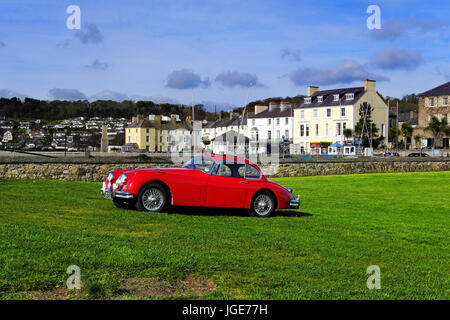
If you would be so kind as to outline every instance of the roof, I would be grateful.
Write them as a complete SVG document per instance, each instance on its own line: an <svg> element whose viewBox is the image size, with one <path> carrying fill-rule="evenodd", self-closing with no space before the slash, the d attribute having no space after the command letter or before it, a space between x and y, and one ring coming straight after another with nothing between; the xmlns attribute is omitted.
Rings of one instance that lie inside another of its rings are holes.
<svg viewBox="0 0 450 320"><path fill-rule="evenodd" d="M201 156L204 157L206 157L214 159L216 161L225 161L236 162L241 162L248 163L254 165L259 168L255 163L247 159L239 158L235 156L220 155L214 154L205 154Z"/></svg>
<svg viewBox="0 0 450 320"><path fill-rule="evenodd" d="M242 119L242 115L238 115L234 116L230 119L231 118L227 118L220 120L214 121L210 123L209 123L203 128L210 128L225 127L232 126L245 125L247 124L247 120L248 114L245 114L244 119Z"/></svg>
<svg viewBox="0 0 450 320"><path fill-rule="evenodd" d="M350 101L354 104L365 92L364 87L355 87L351 88L345 88L326 90L318 91L314 92L311 96L311 103L305 104L305 100L296 108L311 108L327 106L331 106L348 105L350 100L345 100L345 94L350 93L354 93L354 99ZM339 94L339 100L334 102L334 95ZM319 103L317 97L323 96L323 101Z"/></svg>
<svg viewBox="0 0 450 320"><path fill-rule="evenodd" d="M212 141L217 141L215 140L222 141L227 141L227 137L229 139L234 139L235 141L235 142L240 139L237 138L244 139L245 142L248 142L249 140L250 139L243 134L239 133L239 134L235 131L233 130L231 130L227 132L220 135L215 138L212 139Z"/></svg>
<svg viewBox="0 0 450 320"><path fill-rule="evenodd" d="M450 95L450 81L446 83L434 88L424 92L418 95L420 97L435 96L446 95Z"/></svg>
<svg viewBox="0 0 450 320"><path fill-rule="evenodd" d="M258 113L249 117L250 119L261 118L272 118L285 117L289 117L293 115L292 108L287 108L283 110L280 108L275 108L271 110L268 109L264 111Z"/></svg>
<svg viewBox="0 0 450 320"><path fill-rule="evenodd" d="M399 113L398 116L398 122L408 122L412 125L418 125L418 115L417 113L413 113L413 117L411 117L411 113L409 112L405 113Z"/></svg>
<svg viewBox="0 0 450 320"><path fill-rule="evenodd" d="M162 123L145 119L143 120L135 121L125 128L153 128L163 130L170 130L183 129L190 130L192 129L190 125L184 122L185 123L175 123L171 121L170 121L166 123Z"/></svg>

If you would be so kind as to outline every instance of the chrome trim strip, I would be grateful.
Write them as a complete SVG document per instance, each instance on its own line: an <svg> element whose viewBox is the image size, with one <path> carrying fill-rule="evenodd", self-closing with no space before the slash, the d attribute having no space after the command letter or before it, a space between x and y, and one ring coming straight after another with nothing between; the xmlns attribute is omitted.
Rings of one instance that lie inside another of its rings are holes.
<svg viewBox="0 0 450 320"><path fill-rule="evenodd" d="M299 208L300 204L300 194L298 194L296 199L292 200L290 200L290 208L297 209Z"/></svg>
<svg viewBox="0 0 450 320"><path fill-rule="evenodd" d="M113 197L127 199L132 199L134 198L134 194L126 192L120 191L114 191L112 195Z"/></svg>

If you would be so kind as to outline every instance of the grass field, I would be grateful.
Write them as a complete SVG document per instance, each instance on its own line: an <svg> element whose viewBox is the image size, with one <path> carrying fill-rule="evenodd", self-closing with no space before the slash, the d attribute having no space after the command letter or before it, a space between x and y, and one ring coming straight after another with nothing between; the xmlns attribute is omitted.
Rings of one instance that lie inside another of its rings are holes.
<svg viewBox="0 0 450 320"><path fill-rule="evenodd" d="M111 202L103 199L99 193L100 183L18 180L0 180L0 299L106 298L110 299L161 298L248 299L449 299L450 203L450 172L434 172L288 178L273 179L302 194L302 204L300 210L280 211L278 216L265 219L252 218L242 211L207 209L173 209L168 213L158 214L116 209ZM83 287L81 291L69 291L66 287L68 265L80 266ZM381 290L368 290L366 268L377 264L381 270Z"/></svg>

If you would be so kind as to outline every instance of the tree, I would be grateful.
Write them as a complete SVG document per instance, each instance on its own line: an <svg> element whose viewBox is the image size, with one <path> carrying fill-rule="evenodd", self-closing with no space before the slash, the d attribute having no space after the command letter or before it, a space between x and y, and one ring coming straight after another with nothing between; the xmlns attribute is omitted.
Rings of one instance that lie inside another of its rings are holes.
<svg viewBox="0 0 450 320"><path fill-rule="evenodd" d="M422 140L422 136L420 134L416 134L414 137L414 139L416 146L420 146L421 140Z"/></svg>
<svg viewBox="0 0 450 320"><path fill-rule="evenodd" d="M378 132L378 129L371 119L374 108L366 102L360 104L359 113L360 118L358 122L355 126L355 133L357 136L361 136L361 144L365 147L373 146L372 141L374 136L376 136Z"/></svg>
<svg viewBox="0 0 450 320"><path fill-rule="evenodd" d="M437 142L437 140L441 140L446 133L448 133L448 122L446 118L444 118L440 121L436 116L432 116L431 120L426 128L427 131L431 131L433 135L434 140L433 142L433 146L435 149Z"/></svg>
<svg viewBox="0 0 450 320"><path fill-rule="evenodd" d="M352 129L348 128L346 128L343 133L344 133L344 135L346 139L350 139L352 137L353 133Z"/></svg>
<svg viewBox="0 0 450 320"><path fill-rule="evenodd" d="M413 129L410 123L408 122L403 122L401 126L401 132L404 140L404 144L405 150L406 152L407 144L407 138L412 136Z"/></svg>
<svg viewBox="0 0 450 320"><path fill-rule="evenodd" d="M392 144L396 144L397 141L398 143L398 136L400 135L400 131L399 131L398 127L394 126L396 127L390 127L389 130L388 135L389 133L389 141L393 142L392 143Z"/></svg>

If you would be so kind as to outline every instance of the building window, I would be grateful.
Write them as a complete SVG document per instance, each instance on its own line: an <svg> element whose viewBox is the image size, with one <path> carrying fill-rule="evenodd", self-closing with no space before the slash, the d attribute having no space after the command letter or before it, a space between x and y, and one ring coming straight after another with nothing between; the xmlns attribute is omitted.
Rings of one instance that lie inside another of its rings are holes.
<svg viewBox="0 0 450 320"><path fill-rule="evenodd" d="M345 122L343 123L342 124L342 133L343 135L346 128L346 122Z"/></svg>
<svg viewBox="0 0 450 320"><path fill-rule="evenodd" d="M147 127L146 132L147 133L149 133L149 129Z"/></svg>
<svg viewBox="0 0 450 320"><path fill-rule="evenodd" d="M268 134L268 139L270 142L271 138L271 132L269 129Z"/></svg>
<svg viewBox="0 0 450 320"><path fill-rule="evenodd" d="M341 108L341 117L344 117L345 115L345 108Z"/></svg>
<svg viewBox="0 0 450 320"><path fill-rule="evenodd" d="M333 101L338 101L339 100L339 96L340 95L336 94L334 95L333 96Z"/></svg>
<svg viewBox="0 0 450 320"><path fill-rule="evenodd" d="M309 125L306 125L306 137L309 137Z"/></svg>
<svg viewBox="0 0 450 320"><path fill-rule="evenodd" d="M146 136L146 141L148 144L149 140L149 136Z"/></svg>
<svg viewBox="0 0 450 320"><path fill-rule="evenodd" d="M353 100L354 98L354 94L352 93L347 93L346 96L346 100Z"/></svg>
<svg viewBox="0 0 450 320"><path fill-rule="evenodd" d="M300 113L300 119L304 119L305 115L304 114L304 110L301 110Z"/></svg>
<svg viewBox="0 0 450 320"><path fill-rule="evenodd" d="M325 125L325 135L328 136L329 132L329 125L327 122Z"/></svg>
<svg viewBox="0 0 450 320"><path fill-rule="evenodd" d="M316 124L315 127L315 135L318 136L319 134L319 124Z"/></svg>
<svg viewBox="0 0 450 320"><path fill-rule="evenodd" d="M138 141L138 136L136 134L135 139L136 144Z"/></svg>
<svg viewBox="0 0 450 320"><path fill-rule="evenodd" d="M276 133L276 139L279 140L280 138L280 130L277 130Z"/></svg>
<svg viewBox="0 0 450 320"><path fill-rule="evenodd" d="M280 119L278 118L276 118L276 125L279 125L280 123Z"/></svg>
<svg viewBox="0 0 450 320"><path fill-rule="evenodd" d="M285 124L288 125L289 123L289 118L285 118Z"/></svg>
<svg viewBox="0 0 450 320"><path fill-rule="evenodd" d="M336 135L339 135L337 136L341 135L341 123L336 123Z"/></svg>
<svg viewBox="0 0 450 320"><path fill-rule="evenodd" d="M448 105L448 97L444 97L443 100L443 105Z"/></svg>
<svg viewBox="0 0 450 320"><path fill-rule="evenodd" d="M310 104L311 103L311 99L312 98L309 97L305 98L304 102L305 100L305 104Z"/></svg>
<svg viewBox="0 0 450 320"><path fill-rule="evenodd" d="M163 139L162 135L161 137L160 135L160 143L164 142L162 141Z"/></svg>
<svg viewBox="0 0 450 320"><path fill-rule="evenodd" d="M430 106L434 106L434 98L429 98L429 104Z"/></svg>
<svg viewBox="0 0 450 320"><path fill-rule="evenodd" d="M330 116L331 118L331 110L329 107L328 109L326 109L328 119Z"/></svg>
<svg viewBox="0 0 450 320"><path fill-rule="evenodd" d="M131 143L131 136L128 136L128 143Z"/></svg>
<svg viewBox="0 0 450 320"><path fill-rule="evenodd" d="M268 119L268 125L271 125L271 119Z"/></svg>
<svg viewBox="0 0 450 320"><path fill-rule="evenodd" d="M305 126L304 125L300 125L300 136L303 137L304 135L304 128Z"/></svg>
<svg viewBox="0 0 450 320"><path fill-rule="evenodd" d="M313 109L313 117L316 118L318 117L318 109Z"/></svg>
<svg viewBox="0 0 450 320"><path fill-rule="evenodd" d="M252 119L252 125L255 125L255 119Z"/></svg>
<svg viewBox="0 0 450 320"><path fill-rule="evenodd" d="M319 102L317 103L322 103L323 101L323 96L318 96L317 101Z"/></svg>
<svg viewBox="0 0 450 320"><path fill-rule="evenodd" d="M287 140L289 140L289 131L287 130L285 130L285 134L284 138Z"/></svg>

